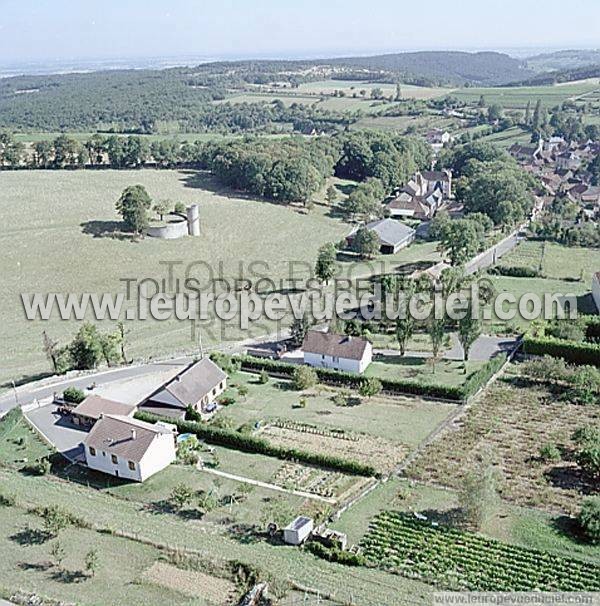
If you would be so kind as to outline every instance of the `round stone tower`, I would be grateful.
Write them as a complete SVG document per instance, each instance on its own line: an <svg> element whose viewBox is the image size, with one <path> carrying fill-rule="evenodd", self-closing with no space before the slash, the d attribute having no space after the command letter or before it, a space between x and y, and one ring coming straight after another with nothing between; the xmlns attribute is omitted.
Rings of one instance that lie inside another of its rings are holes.
<svg viewBox="0 0 600 606"><path fill-rule="evenodd" d="M193 204L187 208L187 213L188 231L189 235L194 236L200 236L199 208L197 204Z"/></svg>

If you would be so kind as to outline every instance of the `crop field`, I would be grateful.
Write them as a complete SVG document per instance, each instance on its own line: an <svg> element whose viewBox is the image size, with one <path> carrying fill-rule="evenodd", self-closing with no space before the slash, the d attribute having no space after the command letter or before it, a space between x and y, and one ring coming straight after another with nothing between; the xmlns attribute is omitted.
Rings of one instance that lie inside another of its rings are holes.
<svg viewBox="0 0 600 606"><path fill-rule="evenodd" d="M364 116L351 126L352 130L368 129L386 131L399 131L404 132L409 127L417 129L419 131L425 131L434 128L449 129L453 130L457 125L455 120L435 115L403 116L385 116L374 115L370 116Z"/></svg>
<svg viewBox="0 0 600 606"><path fill-rule="evenodd" d="M208 177L187 171L27 171L3 172L0 176L0 214L3 224L1 239L4 252L0 264L3 285L0 302L5 314L1 332L3 347L0 356L0 381L49 370L41 349L41 334L44 329L54 338L67 341L77 329L72 323L63 322L54 315L47 323L26 321L19 293L120 293L125 292L123 279L166 278L166 268L160 262L197 263L191 274L205 284L212 274L232 279L240 275L238 260L243 259L245 273L251 261L265 261L272 279L282 280L290 276L290 263L294 261L293 277L306 278L311 273L318 248L325 242L337 241L350 230L342 221L328 216L329 209L318 204L310 214L302 214L293 208L236 196L220 188ZM149 238L136 242L112 236L119 225L114 206L123 188L136 183L144 184L152 198L200 204L202 237L168 241ZM137 320L129 323L130 356L140 357L194 349L189 322ZM244 338L239 326L215 325L205 327L203 338L205 345ZM267 334L274 331L274 325L254 326L254 334ZM248 238L247 233L261 233L269 227L269 239ZM184 268L175 276L183 277ZM104 321L106 328L115 328Z"/></svg>
<svg viewBox="0 0 600 606"><path fill-rule="evenodd" d="M174 516L160 516L143 508L135 501L117 498L107 492L91 489L85 486L55 480L51 477L42 478L23 475L6 469L0 469L0 480L3 492L14 494L19 501L29 506L54 504L61 505L73 513L101 527L124 529L137 534L141 539L169 545L173 548L198 550L210 557L241 561L269 572L283 582L290 580L301 585L318 588L325 594L331 594L342 603L350 600L358 606L370 606L374 601L379 604L393 604L399 601L419 605L430 604L432 588L421 582L391 575L381 570L363 568L353 569L350 576L347 567L325 561L294 547L278 546L275 550L266 540L242 540L227 526L212 530L201 522ZM23 559L23 548L19 547L19 560ZM80 601L97 605L97 600Z"/></svg>
<svg viewBox="0 0 600 606"><path fill-rule="evenodd" d="M350 435L365 432L383 439L413 447L418 444L455 409L455 405L406 397L388 397L378 396L355 406L337 406L333 400L338 391L331 388L322 387L302 392L294 391L289 381L272 379L265 385L257 384L255 375L237 373L230 378L230 385L246 385L249 394L243 398L234 395L237 401L219 411L219 417L230 420L233 427L260 422L271 422L277 420L317 426L324 430L341 430ZM299 405L300 399L304 400L304 406Z"/></svg>
<svg viewBox="0 0 600 606"><path fill-rule="evenodd" d="M567 100L575 100L584 95L594 92L600 88L599 82L597 80L577 83L571 83L558 86L506 87L474 88L467 88L453 91L452 95L465 102L477 102L482 94L487 104L499 104L508 109L525 109L529 100L533 106L539 99L546 108L551 108Z"/></svg>
<svg viewBox="0 0 600 606"><path fill-rule="evenodd" d="M446 527L433 526L428 522L419 520L404 512L386 511L377 515L361 544L365 556L373 564L402 575L419 578L454 591L533 591L542 587L548 591L600 591L600 566L591 563L506 544L474 534Z"/></svg>
<svg viewBox="0 0 600 606"><path fill-rule="evenodd" d="M341 90L350 96L354 93L360 95L360 90L365 90L368 98L372 89L380 87L386 96L397 94L395 84L370 82L358 80L354 81L350 80L327 80L322 81L309 82L300 84L297 91L320 95L331 95L337 90ZM443 96L452 93L453 89L445 88L423 87L405 84L401 84L402 98L427 99Z"/></svg>
<svg viewBox="0 0 600 606"><path fill-rule="evenodd" d="M519 144L527 144L530 142L531 134L519 127L513 127L506 130L488 135L481 138L480 141L485 142L492 143L502 148L507 149L516 143Z"/></svg>
<svg viewBox="0 0 600 606"><path fill-rule="evenodd" d="M470 463L484 450L491 451L501 470L500 488L502 497L520 505L543 508L553 512L577 513L584 495L593 491L592 481L584 476L574 462L568 459L557 462L542 462L537 453L543 444L557 444L568 453L572 447L571 434L581 426L598 424L600 417L597 407L577 405L557 400L544 385L518 386L518 366L511 366L511 375L495 384L468 411L457 428L446 432L426 448L408 470L409 476L423 481L458 487Z"/></svg>

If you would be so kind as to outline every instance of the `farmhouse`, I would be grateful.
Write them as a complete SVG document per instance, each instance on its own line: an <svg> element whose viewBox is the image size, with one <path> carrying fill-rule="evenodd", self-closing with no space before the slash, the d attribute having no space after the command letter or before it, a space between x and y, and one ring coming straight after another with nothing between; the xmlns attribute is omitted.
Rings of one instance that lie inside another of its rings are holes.
<svg viewBox="0 0 600 606"><path fill-rule="evenodd" d="M592 278L592 288L591 288L593 300L594 300L598 313L600 313L600 271L594 274Z"/></svg>
<svg viewBox="0 0 600 606"><path fill-rule="evenodd" d="M175 438L172 430L163 424L153 425L124 416L114 415L104 415L95 424L83 442L87 467L118 477L140 482L168 466L176 457Z"/></svg>
<svg viewBox="0 0 600 606"><path fill-rule="evenodd" d="M380 252L384 254L393 254L411 244L415 238L415 230L394 219L388 218L367 223L365 227L376 234L379 240L380 246ZM358 229L357 227L346 238L348 244L351 244Z"/></svg>
<svg viewBox="0 0 600 606"><path fill-rule="evenodd" d="M191 406L200 413L209 413L216 407L215 400L224 390L226 386L227 376L219 367L208 358L203 358L188 366L180 373L163 385L140 404L139 408L144 411L163 416L181 419L185 417L186 407Z"/></svg>
<svg viewBox="0 0 600 606"><path fill-rule="evenodd" d="M449 132L441 129L432 129L425 134L425 139L436 153L442 149L444 145L452 141L452 137Z"/></svg>
<svg viewBox="0 0 600 606"><path fill-rule="evenodd" d="M362 374L372 361L372 344L364 338L327 332L328 333L313 330L308 332L302 345L304 363L316 367L323 367Z"/></svg>
<svg viewBox="0 0 600 606"><path fill-rule="evenodd" d="M397 190L396 197L390 201L387 207L391 217L407 217L424 220L431 219L435 214L452 195L452 173L448 170L430 171L417 172L404 187Z"/></svg>
<svg viewBox="0 0 600 606"><path fill-rule="evenodd" d="M70 412L73 424L88 428L92 427L103 415L116 415L126 417L132 417L136 409L136 405L131 405L103 398L96 395L90 395Z"/></svg>

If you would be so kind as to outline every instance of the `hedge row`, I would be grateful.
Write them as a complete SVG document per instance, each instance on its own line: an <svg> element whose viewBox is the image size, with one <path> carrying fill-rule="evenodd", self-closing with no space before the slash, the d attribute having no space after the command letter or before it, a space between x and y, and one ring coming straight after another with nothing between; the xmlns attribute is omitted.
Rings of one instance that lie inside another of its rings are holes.
<svg viewBox="0 0 600 606"><path fill-rule="evenodd" d="M500 265L489 269L488 273L507 277L526 278L536 278L543 277L539 271L533 268L528 267L506 266Z"/></svg>
<svg viewBox="0 0 600 606"><path fill-rule="evenodd" d="M191 433L209 443L215 444L246 452L262 454L285 460L296 461L350 474L370 477L378 475L376 470L372 466L337 457L277 446L262 438L241 433L234 430L216 428L200 422L168 419L168 422L175 423L180 433ZM156 415L141 411L137 411L134 418L151 423L166 419Z"/></svg>
<svg viewBox="0 0 600 606"><path fill-rule="evenodd" d="M422 396L438 399L457 401L464 401L475 393L500 369L506 360L506 354L492 358L492 359L470 376L462 386L453 386L429 384L416 381L397 379L379 379L382 385L382 391L389 394ZM271 374L291 378L297 365L269 359L258 358L246 355L241 355L233 358L240 361L242 369L251 372L259 372L263 370ZM315 368L319 381L324 384L358 389L364 379L363 376L353 373L326 368Z"/></svg>
<svg viewBox="0 0 600 606"><path fill-rule="evenodd" d="M537 336L525 335L523 342L523 352L527 354L538 355L547 355L561 358L570 363L582 365L591 365L600 366L600 344L588 343L571 341L548 336Z"/></svg>

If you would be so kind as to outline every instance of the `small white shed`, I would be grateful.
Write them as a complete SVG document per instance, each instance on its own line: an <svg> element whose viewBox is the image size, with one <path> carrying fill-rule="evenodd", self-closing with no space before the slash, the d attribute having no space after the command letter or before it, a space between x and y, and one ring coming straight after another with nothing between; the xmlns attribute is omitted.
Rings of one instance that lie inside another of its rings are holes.
<svg viewBox="0 0 600 606"><path fill-rule="evenodd" d="M300 545L306 540L311 533L314 527L313 519L305 516L299 516L283 529L283 538L286 543L294 545Z"/></svg>

